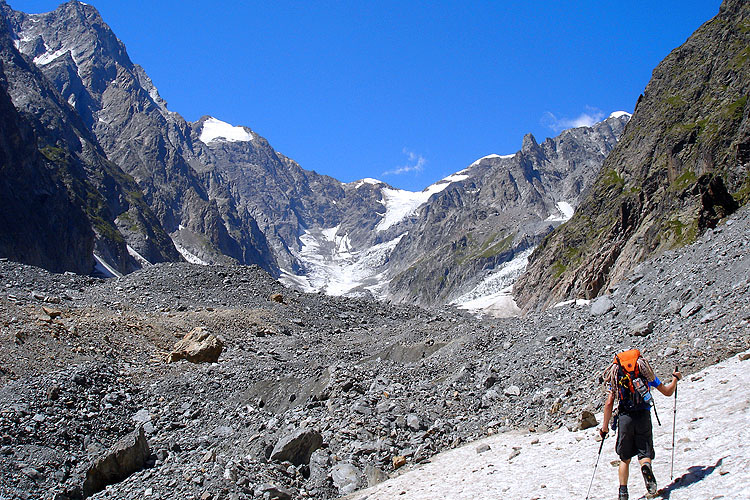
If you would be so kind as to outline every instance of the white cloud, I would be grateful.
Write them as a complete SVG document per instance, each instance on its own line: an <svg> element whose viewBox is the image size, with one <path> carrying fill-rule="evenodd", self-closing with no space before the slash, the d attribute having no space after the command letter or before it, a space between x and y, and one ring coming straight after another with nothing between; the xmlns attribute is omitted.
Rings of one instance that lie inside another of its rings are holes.
<svg viewBox="0 0 750 500"><path fill-rule="evenodd" d="M403 152L408 158L408 163L391 170L386 171L381 174L382 176L393 175L399 175L411 172L421 172L428 161L421 155L408 150L404 147Z"/></svg>
<svg viewBox="0 0 750 500"><path fill-rule="evenodd" d="M585 111L573 118L559 117L550 112L546 112L543 116L541 120L542 125L546 126L556 132L559 132L565 129L578 127L591 126L601 121L605 118L605 113L596 108L586 106Z"/></svg>

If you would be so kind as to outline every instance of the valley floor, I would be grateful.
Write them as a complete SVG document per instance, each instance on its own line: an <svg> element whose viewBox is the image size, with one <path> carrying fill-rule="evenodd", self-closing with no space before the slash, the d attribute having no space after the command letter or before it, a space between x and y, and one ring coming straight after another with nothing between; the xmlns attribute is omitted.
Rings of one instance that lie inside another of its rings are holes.
<svg viewBox="0 0 750 500"><path fill-rule="evenodd" d="M510 433L500 434L436 456L431 462L393 479L347 497L351 500L383 500L401 497L413 500L429 499L502 498L542 500L584 498L592 476L599 446L595 441L596 429L574 432L563 428L547 433ZM672 444L673 400L657 396L662 425L653 424L657 457L654 461L655 474L663 491L662 498L680 499L750 499L750 393L746 389L750 383L750 359L740 360L748 356L739 355L685 378L679 386L678 395L674 480L669 480ZM617 494L617 457L614 451L614 440L610 437L605 443L590 495L592 499L614 498ZM640 498L646 491L638 470L632 468L629 487L632 499ZM477 450L487 446L491 449L480 454Z"/></svg>

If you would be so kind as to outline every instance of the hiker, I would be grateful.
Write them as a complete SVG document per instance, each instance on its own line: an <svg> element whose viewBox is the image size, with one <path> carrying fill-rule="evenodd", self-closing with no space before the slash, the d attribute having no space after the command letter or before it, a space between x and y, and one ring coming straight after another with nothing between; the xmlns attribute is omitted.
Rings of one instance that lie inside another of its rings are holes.
<svg viewBox="0 0 750 500"><path fill-rule="evenodd" d="M655 375L649 364L636 348L615 355L613 363L604 371L604 380L608 394L605 405L602 425L599 431L601 438L605 438L609 431L609 422L613 415L613 409L615 398L619 401L612 428L617 430L616 451L621 460L619 466L619 493L618 500L629 500L627 489L630 461L637 454L648 493L651 497L657 493L657 486L651 463L655 455L654 451L651 418L651 394L648 387L654 387L665 396L669 397L675 392L677 383L683 377L679 371L672 372L672 381L665 385Z"/></svg>

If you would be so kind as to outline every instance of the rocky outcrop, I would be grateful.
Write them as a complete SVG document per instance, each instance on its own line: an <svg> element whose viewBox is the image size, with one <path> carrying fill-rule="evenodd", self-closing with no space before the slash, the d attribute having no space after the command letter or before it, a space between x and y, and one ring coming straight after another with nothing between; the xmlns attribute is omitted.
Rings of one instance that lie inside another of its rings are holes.
<svg viewBox="0 0 750 500"><path fill-rule="evenodd" d="M528 269L514 287L515 299L527 310L546 306L565 299L577 297L592 298L606 291L643 260L656 253L693 242L705 229L715 227L719 220L750 199L750 105L750 59L747 48L750 44L750 4L739 0L728 0L723 3L717 16L702 26L680 47L667 56L655 70L618 145L605 162L598 178L571 220L549 236L531 257Z"/></svg>

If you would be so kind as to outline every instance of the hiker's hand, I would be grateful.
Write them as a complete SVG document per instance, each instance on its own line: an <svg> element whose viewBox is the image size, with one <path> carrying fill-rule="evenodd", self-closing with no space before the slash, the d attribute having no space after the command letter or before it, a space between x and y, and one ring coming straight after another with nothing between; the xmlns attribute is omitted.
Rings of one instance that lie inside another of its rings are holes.
<svg viewBox="0 0 750 500"><path fill-rule="evenodd" d="M599 430L599 434L602 439L605 439L608 434L608 429L604 428L600 428Z"/></svg>
<svg viewBox="0 0 750 500"><path fill-rule="evenodd" d="M680 380L682 379L682 374L678 371L674 371L673 374L672 374L675 379L679 381Z"/></svg>

